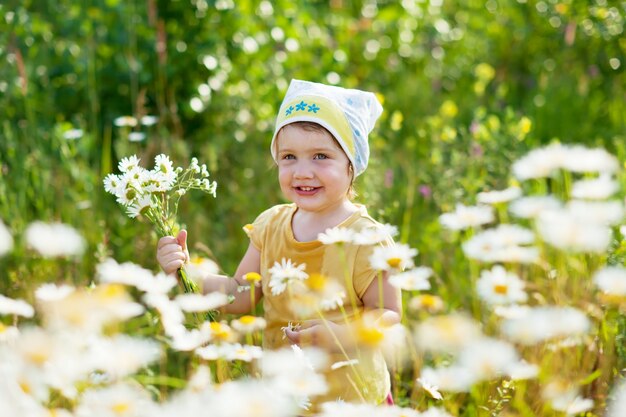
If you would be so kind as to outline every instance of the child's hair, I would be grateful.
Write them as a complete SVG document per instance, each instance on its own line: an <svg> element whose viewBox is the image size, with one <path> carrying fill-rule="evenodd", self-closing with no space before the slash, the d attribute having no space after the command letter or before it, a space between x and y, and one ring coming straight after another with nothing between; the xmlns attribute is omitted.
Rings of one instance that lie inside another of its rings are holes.
<svg viewBox="0 0 626 417"><path fill-rule="evenodd" d="M314 132L327 133L333 140L336 146L342 149L340 144L338 140L330 133L330 131L318 123L306 121L297 121L284 126L279 130L276 136L278 136L283 129L288 126L295 126L300 128L306 131ZM349 162L348 167L348 173L351 178L350 185L348 190L347 195L350 200L354 199L358 195L354 188L354 179L355 181L354 168L351 162ZM274 146L277 146L276 142Z"/></svg>

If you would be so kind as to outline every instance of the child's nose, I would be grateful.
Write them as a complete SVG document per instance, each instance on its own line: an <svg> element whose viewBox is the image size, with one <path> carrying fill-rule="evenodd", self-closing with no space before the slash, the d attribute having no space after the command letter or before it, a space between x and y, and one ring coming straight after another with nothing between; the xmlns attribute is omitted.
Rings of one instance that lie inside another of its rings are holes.
<svg viewBox="0 0 626 417"><path fill-rule="evenodd" d="M311 165L308 161L299 161L296 165L294 171L294 177L297 178L312 178L314 175L313 167Z"/></svg>

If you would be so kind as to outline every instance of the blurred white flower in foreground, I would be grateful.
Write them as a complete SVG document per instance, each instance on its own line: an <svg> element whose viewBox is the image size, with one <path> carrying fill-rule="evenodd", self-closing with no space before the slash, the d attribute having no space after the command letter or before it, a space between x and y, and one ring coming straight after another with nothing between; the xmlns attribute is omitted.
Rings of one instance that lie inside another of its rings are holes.
<svg viewBox="0 0 626 417"><path fill-rule="evenodd" d="M13 239L11 234L9 230L5 224L0 220L0 257L11 251L13 247Z"/></svg>
<svg viewBox="0 0 626 417"><path fill-rule="evenodd" d="M553 176L557 170L562 169L573 172L584 173L592 172L605 173L612 173L617 171L619 167L619 162L615 157L603 149L598 148L594 149L590 149L579 145L573 146L556 143L542 148L533 150L513 164L512 169L514 176L520 180L549 177Z"/></svg>
<svg viewBox="0 0 626 417"><path fill-rule="evenodd" d="M75 229L68 225L60 223L47 223L36 221L28 226L25 232L26 240L29 246L45 257L55 257L80 255L84 252L85 244L84 239Z"/></svg>
<svg viewBox="0 0 626 417"><path fill-rule="evenodd" d="M205 295L194 293L181 294L176 297L175 301L183 311L190 312L201 312L213 310L228 304L228 298L226 294L219 292L213 292Z"/></svg>
<svg viewBox="0 0 626 417"><path fill-rule="evenodd" d="M190 261L185 265L185 269L187 272L188 277L198 284L201 289L201 283L206 276L212 274L219 274L219 267L213 260L206 258L198 256L191 256Z"/></svg>
<svg viewBox="0 0 626 417"><path fill-rule="evenodd" d="M320 242L326 245L348 243L352 241L355 232L350 229L341 227L335 227L324 230L326 231L319 234L317 238Z"/></svg>
<svg viewBox="0 0 626 417"><path fill-rule="evenodd" d="M530 246L521 246L534 243L534 234L529 230L517 225L502 224L494 228L486 230L474 236L469 240L463 243L463 250L467 257L485 262L508 262L531 263L537 260L539 256L537 248Z"/></svg>
<svg viewBox="0 0 626 417"><path fill-rule="evenodd" d="M266 417L292 417L298 414L298 408L296 403L292 397L275 389L265 381L255 380L246 380L248 381L228 382L220 385L219 390L216 394L210 398L211 414L205 414L206 408L202 410L202 415L222 416L227 417L245 416Z"/></svg>
<svg viewBox="0 0 626 417"><path fill-rule="evenodd" d="M26 317L32 317L34 314L34 310L32 306L26 302L22 300L16 300L5 296L0 293L0 315L16 315Z"/></svg>
<svg viewBox="0 0 626 417"><path fill-rule="evenodd" d="M396 226L388 224L383 224L378 227L371 227L365 228L360 231L353 236L353 242L358 245L368 245L380 243L390 239L398 234L398 230Z"/></svg>
<svg viewBox="0 0 626 417"><path fill-rule="evenodd" d="M522 194L521 188L515 186L502 190L498 190L486 192L482 192L478 193L477 198L477 202L483 204L497 204L511 201L519 198Z"/></svg>
<svg viewBox="0 0 626 417"><path fill-rule="evenodd" d="M138 384L124 383L119 383L114 385L109 386L99 389L91 389L84 392L75 412L76 417L92 417L96 416L100 417L119 416L146 417L150 417L155 413L157 406L152 400L150 394Z"/></svg>
<svg viewBox="0 0 626 417"><path fill-rule="evenodd" d="M449 213L444 213L439 217L439 221L445 228L453 230L463 230L468 228L490 223L494 221L493 207L489 206L467 206L457 203L455 212Z"/></svg>
<svg viewBox="0 0 626 417"><path fill-rule="evenodd" d="M415 332L415 340L419 348L424 351L455 353L482 336L479 324L470 317L460 314L452 314L450 315L437 316L428 318L418 325Z"/></svg>
<svg viewBox="0 0 626 417"><path fill-rule="evenodd" d="M458 365L450 365L452 366L434 368L430 367L426 367L421 370L421 380L431 385L437 386L439 390L451 392L468 392L473 384L477 382L476 377L470 370Z"/></svg>
<svg viewBox="0 0 626 417"><path fill-rule="evenodd" d="M619 188L619 184L609 175L600 175L598 178L581 180L574 182L571 194L573 198L600 200L609 198L617 192Z"/></svg>
<svg viewBox="0 0 626 417"><path fill-rule="evenodd" d="M502 331L510 340L526 345L530 345L541 342L547 341L552 339L583 335L589 331L591 326L590 321L584 313L572 307L563 307L547 306L545 307L537 307L528 309L527 313L519 317L504 320L501 325Z"/></svg>
<svg viewBox="0 0 626 417"><path fill-rule="evenodd" d="M527 301L527 295L524 290L524 282L515 274L511 272L507 272L505 268L499 265L495 265L491 270L482 270L480 279L476 282L478 295L487 303L492 305L521 303Z"/></svg>
<svg viewBox="0 0 626 417"><path fill-rule="evenodd" d="M409 291L424 290L428 290L431 286L428 280L434 271L428 267L418 267L413 269L393 275L389 277L389 283L394 287Z"/></svg>
<svg viewBox="0 0 626 417"><path fill-rule="evenodd" d="M389 246L381 246L375 247L373 252L369 259L371 266L375 269L381 271L391 271L402 270L414 267L414 262L412 258L418 254L417 249L414 249L405 244L396 244Z"/></svg>
<svg viewBox="0 0 626 417"><path fill-rule="evenodd" d="M575 252L592 252L597 253L604 252L610 243L612 235L612 231L608 224L613 224L622 214L621 205L603 205L606 203L590 203L572 202L568 207L558 210L551 210L541 213L537 222L538 231L544 240L551 245L563 250ZM596 204L604 204L599 206Z"/></svg>
<svg viewBox="0 0 626 417"><path fill-rule="evenodd" d="M552 196L529 196L518 199L512 202L509 207L510 212L517 217L522 218L536 218L543 212L547 210L552 210L560 208L562 204L559 200Z"/></svg>
<svg viewBox="0 0 626 417"><path fill-rule="evenodd" d="M578 388L564 381L556 380L547 384L544 388L542 393L543 397L551 403L553 409L564 413L567 415L577 415L592 408L594 403L593 400L580 397L578 394Z"/></svg>
<svg viewBox="0 0 626 417"><path fill-rule="evenodd" d="M447 412L443 409L438 407L431 407L420 414L420 417L453 417L452 415Z"/></svg>
<svg viewBox="0 0 626 417"><path fill-rule="evenodd" d="M624 297L626 294L626 268L614 266L616 267L606 267L596 272L593 278L594 284L605 294Z"/></svg>
<svg viewBox="0 0 626 417"><path fill-rule="evenodd" d="M607 410L606 417L622 417L626 415L626 381L622 380L622 381L616 384L611 394L609 404Z"/></svg>

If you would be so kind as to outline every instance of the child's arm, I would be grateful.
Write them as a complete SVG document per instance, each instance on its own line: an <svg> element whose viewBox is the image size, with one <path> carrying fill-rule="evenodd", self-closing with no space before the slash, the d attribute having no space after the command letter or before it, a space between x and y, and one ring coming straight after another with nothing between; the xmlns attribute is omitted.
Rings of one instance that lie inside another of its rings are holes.
<svg viewBox="0 0 626 417"><path fill-rule="evenodd" d="M251 309L251 298L249 290L240 292L238 287L246 287L250 284L242 277L249 272L260 272L260 252L250 243L249 247L241 261L233 278L228 278L227 276L210 274L203 278L201 285L203 293L218 291L234 296L234 301L220 309L222 312L239 314L248 313ZM157 260L164 271L168 274L173 274L189 260L189 255L186 242L187 232L183 229L176 238L171 236L161 238L158 243ZM262 295L262 290L259 285L255 290L255 305L259 301Z"/></svg>
<svg viewBox="0 0 626 417"><path fill-rule="evenodd" d="M350 329L344 324L315 319L303 322L298 330L286 329L285 333L292 343L307 343L326 346L334 350L340 350L338 343L345 350L352 350L359 342L354 333L354 329ZM398 295L398 290L391 285L388 280L388 273L384 272L381 281L377 278L368 286L362 298L364 308L370 318L374 318L377 327L385 328L401 322L401 301ZM379 288L382 283L382 309L380 303L380 295Z"/></svg>

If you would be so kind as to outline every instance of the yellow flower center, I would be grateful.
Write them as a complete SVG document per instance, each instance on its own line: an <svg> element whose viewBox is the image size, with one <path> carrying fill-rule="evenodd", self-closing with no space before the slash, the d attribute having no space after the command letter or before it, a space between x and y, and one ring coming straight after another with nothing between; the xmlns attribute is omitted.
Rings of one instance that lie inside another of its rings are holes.
<svg viewBox="0 0 626 417"><path fill-rule="evenodd" d="M119 403L112 405L112 407L111 408L114 413L122 415L120 414L122 414L129 410L130 407L128 403Z"/></svg>
<svg viewBox="0 0 626 417"><path fill-rule="evenodd" d="M366 344L371 346L375 346L379 345L382 340L384 339L384 335L382 331L378 329L374 328L369 328L363 327L358 330L358 337L360 341Z"/></svg>
<svg viewBox="0 0 626 417"><path fill-rule="evenodd" d="M421 305L427 308L432 308L436 306L437 304L438 298L434 296L429 294L426 294L421 297Z"/></svg>
<svg viewBox="0 0 626 417"><path fill-rule="evenodd" d="M2 323L0 321L0 334L5 332L7 330L7 326L6 326Z"/></svg>
<svg viewBox="0 0 626 417"><path fill-rule="evenodd" d="M124 286L119 284L108 284L100 287L99 295L103 299L114 299L122 297L126 292Z"/></svg>
<svg viewBox="0 0 626 417"><path fill-rule="evenodd" d="M250 282L257 282L261 280L261 275L255 272L250 272L243 275L244 279Z"/></svg>
<svg viewBox="0 0 626 417"><path fill-rule="evenodd" d="M230 336L230 332L228 328L217 322L211 322L210 327L213 332L213 336L217 339L223 340L227 340Z"/></svg>
<svg viewBox="0 0 626 417"><path fill-rule="evenodd" d="M40 351L32 351L27 353L27 358L33 363L39 366L43 365L49 358L48 352Z"/></svg>
<svg viewBox="0 0 626 417"><path fill-rule="evenodd" d="M505 295L508 293L508 285L498 284L496 286L495 284L493 289L496 294Z"/></svg>
<svg viewBox="0 0 626 417"><path fill-rule="evenodd" d="M326 278L321 274L314 273L308 276L310 277L305 281L308 287L313 290L317 291L322 290L325 286L326 282Z"/></svg>
<svg viewBox="0 0 626 417"><path fill-rule="evenodd" d="M18 384L22 391L27 394L31 394L32 390L32 389L29 383L25 381L19 381L19 383Z"/></svg>
<svg viewBox="0 0 626 417"><path fill-rule="evenodd" d="M387 263L390 267L394 268L398 268L400 265L402 260L403 259L395 257L397 258L391 258L387 259Z"/></svg>
<svg viewBox="0 0 626 417"><path fill-rule="evenodd" d="M240 318L240 321L242 324L249 325L253 324L256 320L256 318L255 316L245 315Z"/></svg>

